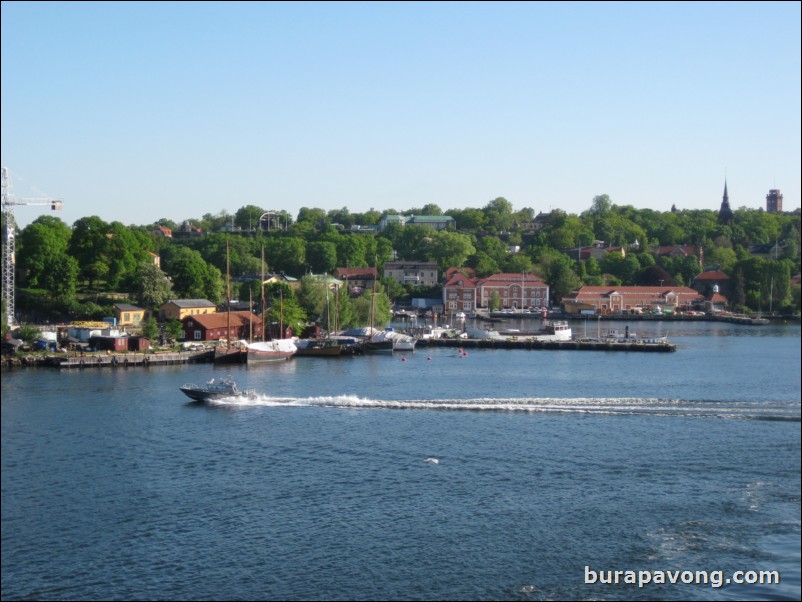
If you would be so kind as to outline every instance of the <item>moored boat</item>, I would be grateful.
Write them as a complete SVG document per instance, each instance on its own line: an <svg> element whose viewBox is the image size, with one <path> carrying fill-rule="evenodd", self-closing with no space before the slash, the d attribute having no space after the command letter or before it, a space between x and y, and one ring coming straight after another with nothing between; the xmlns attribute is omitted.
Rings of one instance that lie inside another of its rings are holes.
<svg viewBox="0 0 802 602"><path fill-rule="evenodd" d="M466 332L469 339L485 339L506 340L512 338L536 341L568 341L572 340L572 330L568 325L566 321L544 321L542 330L536 331L522 331L515 329L509 329L501 332L497 330L493 329L470 327L466 327Z"/></svg>
<svg viewBox="0 0 802 602"><path fill-rule="evenodd" d="M286 360L290 359L297 351L297 347L293 339L274 339L269 341L252 342L247 345L247 362L251 364L271 362Z"/></svg>
<svg viewBox="0 0 802 602"><path fill-rule="evenodd" d="M214 359L215 363L224 363L228 364L235 363L246 363L247 357L247 341L242 340L236 341L232 341L230 345L222 338L215 347L215 352Z"/></svg>
<svg viewBox="0 0 802 602"><path fill-rule="evenodd" d="M303 356L336 357L342 355L345 345L336 339L325 339L299 339L296 343L297 349L295 355Z"/></svg>

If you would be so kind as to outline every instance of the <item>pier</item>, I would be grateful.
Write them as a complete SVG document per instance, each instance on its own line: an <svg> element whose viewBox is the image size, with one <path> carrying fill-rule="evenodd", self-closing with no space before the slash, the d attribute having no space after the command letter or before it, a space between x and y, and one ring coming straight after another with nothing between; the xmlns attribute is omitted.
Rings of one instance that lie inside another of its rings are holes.
<svg viewBox="0 0 802 602"><path fill-rule="evenodd" d="M51 357L52 364L63 369L75 369L105 367L125 368L130 367L140 367L207 362L214 361L214 351L189 352L145 353L98 354L87 354L82 356L60 357Z"/></svg>
<svg viewBox="0 0 802 602"><path fill-rule="evenodd" d="M597 341L585 339L566 341L544 341L509 338L510 339L452 339L441 338L437 339L422 339L418 341L417 346L472 348L547 350L619 351L648 352L676 352L676 345L664 341L654 340L633 339L632 341Z"/></svg>

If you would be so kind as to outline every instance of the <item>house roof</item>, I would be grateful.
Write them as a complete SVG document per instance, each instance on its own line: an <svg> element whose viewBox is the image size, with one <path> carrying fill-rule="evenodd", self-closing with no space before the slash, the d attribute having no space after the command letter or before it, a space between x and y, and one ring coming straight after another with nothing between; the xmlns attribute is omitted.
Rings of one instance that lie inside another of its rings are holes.
<svg viewBox="0 0 802 602"><path fill-rule="evenodd" d="M378 272L375 267L367 268L361 267L363 268L337 268L335 272L336 277L340 279L351 278L374 279L378 278Z"/></svg>
<svg viewBox="0 0 802 602"><path fill-rule="evenodd" d="M569 296L578 300L589 298L607 297L616 293L628 295L635 295L657 297L663 297L669 294L701 296L697 291L689 287L671 287L649 286L621 286L617 287L601 286L583 286Z"/></svg>
<svg viewBox="0 0 802 602"><path fill-rule="evenodd" d="M454 271L445 285L446 288L454 287L456 286L464 288L475 288L477 284L476 280L465 273L461 271Z"/></svg>
<svg viewBox="0 0 802 602"><path fill-rule="evenodd" d="M535 284L544 284L542 280L533 274L507 273L498 273L479 280L477 285L484 286L505 286L513 284L525 284L531 286Z"/></svg>
<svg viewBox="0 0 802 602"><path fill-rule="evenodd" d="M122 303L116 303L113 307L120 311L144 311L144 309L130 304Z"/></svg>
<svg viewBox="0 0 802 602"><path fill-rule="evenodd" d="M729 280L730 278L725 273L718 270L712 270L710 271L702 272L693 279L696 280L703 280L701 281L710 280Z"/></svg>
<svg viewBox="0 0 802 602"><path fill-rule="evenodd" d="M697 247L686 245L671 245L669 246L660 246L658 250L658 256L673 255L681 254L686 256L699 255L699 248Z"/></svg>
<svg viewBox="0 0 802 602"><path fill-rule="evenodd" d="M453 275L457 273L461 273L468 277L473 278L475 277L475 273L474 269L469 267L459 268L452 267L445 270L444 276L449 280Z"/></svg>
<svg viewBox="0 0 802 602"><path fill-rule="evenodd" d="M222 313L203 314L191 316L187 316L184 320L192 320L197 323L205 329L226 328L229 322L229 314L222 311ZM252 323L254 325L259 325L263 322L259 316L248 311L238 311L236 312L230 312L230 323L232 327L246 326Z"/></svg>
<svg viewBox="0 0 802 602"><path fill-rule="evenodd" d="M392 269L437 269L438 265L436 262L387 262L383 265L385 270Z"/></svg>
<svg viewBox="0 0 802 602"><path fill-rule="evenodd" d="M180 308L212 307L216 307L216 305L210 301L205 299L174 299L167 302L175 305Z"/></svg>

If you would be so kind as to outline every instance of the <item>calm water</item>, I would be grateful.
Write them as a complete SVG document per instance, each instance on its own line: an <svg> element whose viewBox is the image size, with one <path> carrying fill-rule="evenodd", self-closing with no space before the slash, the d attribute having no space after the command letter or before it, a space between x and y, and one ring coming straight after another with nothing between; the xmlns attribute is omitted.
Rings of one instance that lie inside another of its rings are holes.
<svg viewBox="0 0 802 602"><path fill-rule="evenodd" d="M211 365L63 372L47 369L20 369L2 373L2 599L388 600L407 599L493 600L590 599L800 599L800 326L749 327L724 324L670 324L669 336L680 348L673 354L549 351L421 349L414 354L333 359L301 358L273 366L217 368ZM639 570L780 571L781 585L585 585L585 566L597 571ZM261 395L250 403L191 404L177 388L186 382L200 383L226 373ZM637 334L665 334L665 323L630 324Z"/></svg>

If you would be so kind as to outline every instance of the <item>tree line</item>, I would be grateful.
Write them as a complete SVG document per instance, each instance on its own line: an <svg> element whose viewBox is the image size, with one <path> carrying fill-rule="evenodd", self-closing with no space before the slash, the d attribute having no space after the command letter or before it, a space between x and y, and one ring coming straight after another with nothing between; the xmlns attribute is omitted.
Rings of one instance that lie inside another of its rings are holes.
<svg viewBox="0 0 802 602"><path fill-rule="evenodd" d="M557 301L581 285L650 285L687 286L703 268L699 257L658 257L658 247L680 245L704 249L704 267L717 267L731 277L733 293L729 303L741 311L774 309L799 312L799 287L792 287L789 279L800 271L800 213L772 215L762 210L739 208L731 223L720 224L716 210L659 211L615 205L607 195L595 196L587 210L577 215L558 210L536 216L530 207L516 212L509 201L500 196L482 207L443 210L434 203L403 211L352 213L345 208L329 211L303 206L295 218L284 211L274 212L274 228L262 229L258 220L267 210L250 204L231 214L224 212L188 220L199 234L168 238L155 233L159 225L180 232L181 225L166 219L147 225L125 225L93 216L81 218L70 226L54 216L42 215L17 234L17 282L27 301L43 297L72 317L93 317L86 314L108 313L108 307L91 303L113 292L152 310L169 298L205 298L220 304L225 298L227 268L233 283L232 297L258 296L260 270L301 278L334 272L337 267L377 267L380 271L386 261L436 261L441 271L451 267L472 268L479 277L501 272L534 273L550 285L552 299ZM456 229L441 231L427 226L391 224L379 232L352 231L351 226L377 226L383 214L448 215L456 220ZM320 319L322 300L306 288L301 293L274 291L290 309L297 304L296 321ZM439 291L416 291L383 278L382 305L386 317L390 302L418 293L439 295ZM627 254L608 253L601 259L582 259L577 250L597 242L624 248ZM770 245L774 251L768 255L752 253L756 245ZM349 301L343 298L343 311L349 312ZM26 303L19 300L18 310L25 310ZM360 311L354 311L352 320L358 320Z"/></svg>

